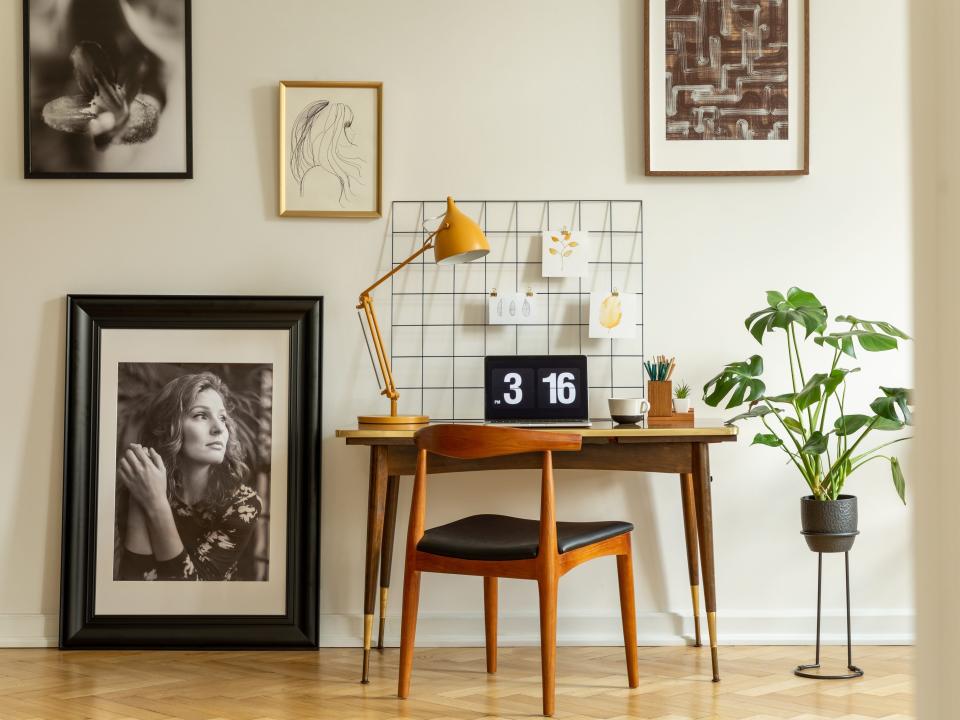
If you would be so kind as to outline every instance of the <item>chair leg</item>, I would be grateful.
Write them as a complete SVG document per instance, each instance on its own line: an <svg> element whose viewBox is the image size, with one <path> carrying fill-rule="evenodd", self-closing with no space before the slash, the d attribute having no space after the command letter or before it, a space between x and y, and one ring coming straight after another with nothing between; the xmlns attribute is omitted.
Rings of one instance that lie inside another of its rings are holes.
<svg viewBox="0 0 960 720"><path fill-rule="evenodd" d="M405 568L404 577L402 612L400 659L399 672L398 696L402 698L408 697L410 684L417 621L421 573L417 571L410 571Z"/></svg>
<svg viewBox="0 0 960 720"><path fill-rule="evenodd" d="M539 592L540 632L542 675L543 715L550 716L554 715L555 701L556 641L557 607L557 581L555 576L538 580Z"/></svg>
<svg viewBox="0 0 960 720"><path fill-rule="evenodd" d="M634 596L634 588L632 568L632 553L630 537L628 534L627 539L627 554L617 555L617 566L623 631L629 687L634 688L638 687L638 657L636 631L636 616Z"/></svg>
<svg viewBox="0 0 960 720"><path fill-rule="evenodd" d="M484 605L485 627L486 659L487 673L496 673L497 665L497 631L498 609L498 577L484 577Z"/></svg>

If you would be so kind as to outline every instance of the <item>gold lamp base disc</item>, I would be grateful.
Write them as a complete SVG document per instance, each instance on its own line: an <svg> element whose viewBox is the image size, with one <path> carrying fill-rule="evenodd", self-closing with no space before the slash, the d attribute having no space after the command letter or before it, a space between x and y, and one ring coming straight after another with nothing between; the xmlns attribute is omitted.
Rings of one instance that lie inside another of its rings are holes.
<svg viewBox="0 0 960 720"><path fill-rule="evenodd" d="M358 416L358 424L387 425L421 425L429 423L429 417L421 415L399 415L395 416L389 415L381 415L377 416Z"/></svg>

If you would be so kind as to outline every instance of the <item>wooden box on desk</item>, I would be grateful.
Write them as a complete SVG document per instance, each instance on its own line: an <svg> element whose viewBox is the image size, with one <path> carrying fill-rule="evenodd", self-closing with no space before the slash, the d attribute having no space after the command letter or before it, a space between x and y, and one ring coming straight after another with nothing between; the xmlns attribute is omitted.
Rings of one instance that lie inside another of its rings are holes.
<svg viewBox="0 0 960 720"><path fill-rule="evenodd" d="M687 413L678 413L674 412L667 416L655 416L648 413L647 422L647 427L654 428L675 428L694 427L695 421L695 416L694 409L691 408Z"/></svg>

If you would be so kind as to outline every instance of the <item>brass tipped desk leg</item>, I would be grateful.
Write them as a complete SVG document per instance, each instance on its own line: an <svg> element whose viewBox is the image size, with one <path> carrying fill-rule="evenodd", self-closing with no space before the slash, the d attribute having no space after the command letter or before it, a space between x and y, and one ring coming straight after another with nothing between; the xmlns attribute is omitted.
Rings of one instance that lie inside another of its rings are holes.
<svg viewBox="0 0 960 720"><path fill-rule="evenodd" d="M705 596L709 637L710 641L713 682L719 682L718 648L716 624L716 592L712 518L711 479L709 469L708 448L706 444L698 443L693 446L693 481L695 496L697 526L699 538L700 558Z"/></svg>
<svg viewBox="0 0 960 720"><path fill-rule="evenodd" d="M373 615L364 615L364 636L363 659L361 684L369 684L369 662L371 650L372 625L373 619Z"/></svg>
<svg viewBox="0 0 960 720"><path fill-rule="evenodd" d="M710 640L711 660L713 672L713 682L719 682L718 659L718 650L716 624L716 612L708 612L707 617Z"/></svg>
<svg viewBox="0 0 960 720"><path fill-rule="evenodd" d="M367 528L367 551L365 561L364 622L362 684L369 683L369 661L372 639L373 621L375 609L377 584L384 520L387 478L386 448L382 446L371 446L368 505Z"/></svg>
<svg viewBox="0 0 960 720"><path fill-rule="evenodd" d="M695 640L694 647L702 647L701 634L701 628L699 612L699 586L694 584L691 588L695 636Z"/></svg>
<svg viewBox="0 0 960 720"><path fill-rule="evenodd" d="M387 479L387 483L380 568L380 612L377 649L382 652L384 648L384 639L390 581L391 575L399 484L399 475L390 475Z"/></svg>
<svg viewBox="0 0 960 720"><path fill-rule="evenodd" d="M377 649L381 653L384 649L384 639L386 616L385 618L388 590L387 588L381 588L380 603L380 615L378 633Z"/></svg>
<svg viewBox="0 0 960 720"><path fill-rule="evenodd" d="M688 566L689 581L691 588L692 607L695 633L694 647L702 647L699 610L700 606L700 599L699 587L700 583L699 554L697 535L697 515L693 474L685 473L680 475L680 479L685 541Z"/></svg>

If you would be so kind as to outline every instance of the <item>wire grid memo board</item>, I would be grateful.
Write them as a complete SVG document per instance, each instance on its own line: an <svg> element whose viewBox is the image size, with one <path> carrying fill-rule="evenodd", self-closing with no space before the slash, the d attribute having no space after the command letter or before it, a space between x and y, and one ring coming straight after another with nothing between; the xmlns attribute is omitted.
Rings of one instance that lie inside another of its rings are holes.
<svg viewBox="0 0 960 720"><path fill-rule="evenodd" d="M588 356L589 411L592 418L608 418L608 397L644 397L643 364L643 221L641 200L483 200L457 202L458 208L478 222L489 240L491 251L484 259L461 265L437 266L429 251L391 279L391 362L399 394L399 413L427 414L435 421L475 421L484 419L484 356L489 355L548 355L583 354ZM424 223L445 213L445 201L394 201L391 214L391 267L395 267L422 245L437 222ZM565 229L590 231L590 252L587 276L579 278L544 278L542 274L542 231ZM590 339L589 334L590 291L637 293L637 334L631 339ZM536 325L487 325L487 299L495 288L499 292L535 292L544 322Z"/></svg>

